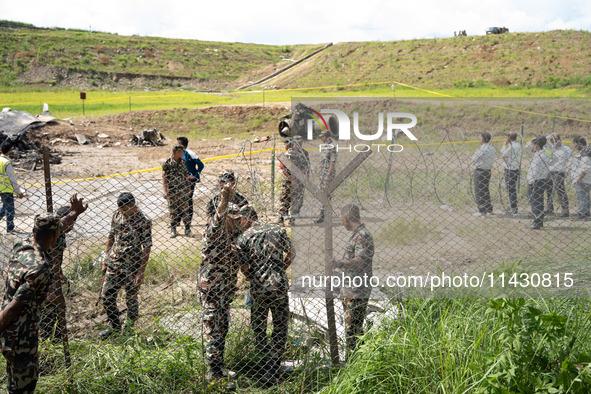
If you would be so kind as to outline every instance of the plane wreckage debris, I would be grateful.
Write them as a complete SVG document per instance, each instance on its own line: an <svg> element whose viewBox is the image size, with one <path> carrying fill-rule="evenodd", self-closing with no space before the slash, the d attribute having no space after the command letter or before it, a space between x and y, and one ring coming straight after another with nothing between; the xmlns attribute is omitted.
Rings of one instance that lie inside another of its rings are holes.
<svg viewBox="0 0 591 394"><path fill-rule="evenodd" d="M40 142L31 142L28 138L28 131L34 129L45 126L48 123L52 123L58 121L50 115L48 110L43 113L40 117L36 117L24 111L13 111L9 108L4 108L0 113L0 144L9 139L13 144L13 148L10 156L15 167L33 171L38 168L42 168L43 146ZM54 152L50 152L50 163L55 164L61 163L61 157Z"/></svg>

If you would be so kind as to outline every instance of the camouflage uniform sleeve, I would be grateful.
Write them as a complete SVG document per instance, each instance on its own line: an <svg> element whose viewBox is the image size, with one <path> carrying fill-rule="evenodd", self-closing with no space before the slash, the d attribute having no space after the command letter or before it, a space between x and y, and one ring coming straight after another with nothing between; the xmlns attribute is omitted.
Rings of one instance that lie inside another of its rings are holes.
<svg viewBox="0 0 591 394"><path fill-rule="evenodd" d="M337 152L335 148L331 149L328 162L331 163L336 163L337 157Z"/></svg>
<svg viewBox="0 0 591 394"><path fill-rule="evenodd" d="M110 230L108 235L108 239L112 244L115 240L115 236L117 231L117 219L116 221L117 215L117 211L113 214L112 218Z"/></svg>
<svg viewBox="0 0 591 394"><path fill-rule="evenodd" d="M215 215L216 209L215 204L215 200L214 202L215 197L211 199L210 199L207 205L206 211L208 217L212 217Z"/></svg>
<svg viewBox="0 0 591 394"><path fill-rule="evenodd" d="M243 234L238 237L238 238L236 242L236 247L238 251L239 258L240 264L250 264L248 238Z"/></svg>
<svg viewBox="0 0 591 394"><path fill-rule="evenodd" d="M28 307L35 305L38 301L38 294L46 290L49 284L51 275L49 269L40 258L31 253L26 255L22 255L20 259L32 259L30 260L40 259L31 265L38 267L38 269L29 269L25 275L25 282L18 288L13 297L13 301L15 298Z"/></svg>
<svg viewBox="0 0 591 394"><path fill-rule="evenodd" d="M281 229L280 236L280 245L283 251L284 252L288 252L291 248L292 250L292 243L290 238L285 229Z"/></svg>
<svg viewBox="0 0 591 394"><path fill-rule="evenodd" d="M140 244L144 249L152 246L152 224L150 219L145 218L144 223L143 221L142 226L140 238Z"/></svg>
<svg viewBox="0 0 591 394"><path fill-rule="evenodd" d="M354 257L362 257L363 261L372 260L374 253L374 247L373 240L370 234L364 229L356 235L353 241L354 247Z"/></svg>

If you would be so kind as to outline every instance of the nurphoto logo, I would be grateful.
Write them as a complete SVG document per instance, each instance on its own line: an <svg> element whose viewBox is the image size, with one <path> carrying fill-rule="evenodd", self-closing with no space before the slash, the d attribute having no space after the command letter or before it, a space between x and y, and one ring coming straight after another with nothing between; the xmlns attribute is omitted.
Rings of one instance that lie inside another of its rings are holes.
<svg viewBox="0 0 591 394"><path fill-rule="evenodd" d="M330 149L363 152L375 148L379 151L384 148L391 152L400 152L404 149L402 145L394 143L389 144L381 143L370 143L368 142L386 141L393 142L395 136L404 133L410 140L417 141L417 137L409 130L417 124L417 119L415 115L409 113L395 112L388 112L385 117L383 112L378 113L378 122L377 131L373 133L362 132L359 125L359 112L353 111L353 127L351 127L351 122L349 117L344 111L335 109L321 109L320 112L308 107L306 127L306 135L308 140L314 139L315 124L322 130L328 130L329 127L324 115L335 118L338 123L338 141L351 141L352 131L354 136L358 141L367 141L368 143L342 146L329 143L319 145L319 150ZM405 119L410 120L410 122L398 122ZM384 123L386 123L385 132L384 131Z"/></svg>

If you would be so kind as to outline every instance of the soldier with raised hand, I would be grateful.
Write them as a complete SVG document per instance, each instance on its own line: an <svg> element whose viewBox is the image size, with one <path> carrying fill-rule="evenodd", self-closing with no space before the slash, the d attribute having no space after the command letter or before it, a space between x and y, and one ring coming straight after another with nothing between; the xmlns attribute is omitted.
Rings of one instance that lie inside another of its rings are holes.
<svg viewBox="0 0 591 394"><path fill-rule="evenodd" d="M361 221L359 207L351 203L341 209L341 220L346 229L352 233L345 250L343 260L335 260L332 267L342 269L346 278L353 282L354 277L369 278L373 275L372 264L374 253L374 244L372 236ZM352 285L348 287L341 287L341 294L345 320L346 341L349 352L354 352L357 346L358 336L363 335L363 324L366 314L369 298L371 294L371 287L362 285L357 287Z"/></svg>
<svg viewBox="0 0 591 394"><path fill-rule="evenodd" d="M235 194L234 187L236 182L224 182L213 216L208 223L203 235L202 246L202 260L199 268L198 283L198 293L203 312L203 330L206 340L206 360L209 366L207 377L209 381L225 382L227 390L235 388L235 384L231 381L225 381L234 374L225 369L224 356L226 336L229 328L230 312L230 304L235 296L238 268L238 260L235 255L235 240L239 229L236 215L240 209L237 205L229 202Z"/></svg>
<svg viewBox="0 0 591 394"><path fill-rule="evenodd" d="M240 207L244 206L248 204L248 200L241 194L235 190L236 186L236 176L233 170L224 170L219 174L218 179L218 185L220 192L215 195L208 203L206 210L208 218L210 219L214 217L217 208L220 203L222 190L223 190L226 184L231 184L232 192L230 196L228 202L236 205Z"/></svg>
<svg viewBox="0 0 591 394"><path fill-rule="evenodd" d="M69 225L75 221L76 217L87 209L87 205L74 194L71 198L71 213L60 219L57 215L49 213L37 215L34 220L32 242L20 241L14 247L8 263L6 286L6 292L3 302L3 308L0 314L0 342L2 353L5 358L8 377L8 393L34 393L38 376L38 329L40 308L46 297L50 286L54 280L52 273L52 264L49 252L54 246L60 234L61 228Z"/></svg>
<svg viewBox="0 0 591 394"><path fill-rule="evenodd" d="M63 272L62 268L64 253L67 246L66 235L74 228L75 220L63 227L59 237L55 245L50 252L52 260L52 271L54 279L51 286L46 300L42 309L43 310L40 325L40 334L41 338L52 338L55 340L61 339L67 341L66 304L62 286L68 282ZM56 210L56 214L60 219L65 217L72 212L71 206L62 206Z"/></svg>
<svg viewBox="0 0 591 394"><path fill-rule="evenodd" d="M192 236L191 227L191 221L192 213L189 209L189 201L192 197L189 179L189 175L183 157L185 150L183 146L179 145L175 145L172 150L172 155L162 166L163 177L162 180L164 191L164 198L167 199L170 215L170 229L171 227L170 237L173 238L177 236L177 226L183 221L185 225L185 235L190 237Z"/></svg>
<svg viewBox="0 0 591 394"><path fill-rule="evenodd" d="M99 332L100 339L105 339L114 333L121 330L120 314L116 303L119 290L124 287L126 294L127 316L126 327L131 327L139 317L139 309L138 294L140 287L143 282L145 269L150 255L152 243L151 226L151 220L144 215L136 204L134 196L129 191L120 194L117 200L118 207L113 216L106 246L105 257L102 268L103 278L101 293L102 302L107 314L110 328Z"/></svg>
<svg viewBox="0 0 591 394"><path fill-rule="evenodd" d="M248 205L240 209L240 228L246 231L238 237L236 246L240 257L240 262L246 266L247 277L250 281L250 290L252 299L251 320L251 326L255 336L255 346L265 357L267 370L262 379L268 383L274 383L277 378L287 339L289 315L288 282L286 271L291 264L295 254L291 241L285 230L276 224L264 224L256 221L258 216ZM273 330L269 344L267 338L267 322L269 311L272 316Z"/></svg>

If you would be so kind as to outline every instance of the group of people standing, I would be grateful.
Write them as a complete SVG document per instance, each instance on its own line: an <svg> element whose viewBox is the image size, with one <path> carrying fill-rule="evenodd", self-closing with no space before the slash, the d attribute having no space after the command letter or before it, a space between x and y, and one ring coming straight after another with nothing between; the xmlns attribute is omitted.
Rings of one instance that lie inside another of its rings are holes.
<svg viewBox="0 0 591 394"><path fill-rule="evenodd" d="M517 191L520 179L522 158L524 149L529 150L533 155L526 174L527 189L526 193L534 219L531 228L537 230L543 228L544 217L551 214L563 218L569 217L569 202L565 184L569 172L575 188L578 203L577 219L591 219L591 201L590 197L591 187L591 159L586 139L580 136L573 137L574 150L563 144L562 138L556 133L534 138L529 146L524 147L517 139L517 133L509 133L500 151L509 203L506 213L514 215L518 213ZM492 136L488 131L480 134L481 145L473 155L471 163L474 169L474 191L478 211L473 216L484 216L494 214L490 194L490 179L496 156L496 149L490 144ZM562 212L558 213L554 211L554 194L558 195ZM547 205L543 204L545 194Z"/></svg>
<svg viewBox="0 0 591 394"><path fill-rule="evenodd" d="M202 310L203 334L206 340L206 360L209 366L208 379L221 382L228 389L234 388L233 373L225 368L224 355L230 320L230 305L235 297L239 270L249 283L251 302L251 325L254 335L255 347L262 357L264 368L262 380L268 383L276 383L287 340L289 316L288 280L287 271L295 256L295 250L285 229L274 223L263 223L245 197L236 191L236 175L227 169L218 178L218 191L208 203L206 213L208 221L203 234L197 289ZM0 345L7 362L9 392L33 392L37 383L39 330L44 338L61 339L67 338L64 297L61 288L67 281L62 271L63 256L66 248L65 234L71 230L77 217L89 207L74 193L69 206L58 209L56 214L49 213L35 216L32 241L17 244L13 250L9 262L6 292L0 317ZM143 282L152 247L152 222L139 208L132 192L122 192L116 199L117 208L113 214L102 266L103 277L99 296L107 315L108 327L99 333L100 339L106 339L124 329L117 302L119 290L125 289L127 312L124 328L131 329L139 317L138 292ZM187 149L188 140L181 136L173 148L171 157L162 166L164 195L169 205L171 238L177 236L176 227L184 221L186 235L191 237L192 195L204 165L197 155ZM348 204L341 212L341 220L346 229L352 233L342 259L332 261L335 268L353 276L372 275L373 239L361 221L359 207ZM362 330L371 289L363 288L342 289L347 344L350 351L354 350ZM292 164L305 174L309 171L308 153L296 141L286 144ZM324 187L334 177L336 152L330 151L323 155L323 171ZM295 178L285 177L293 183L295 211L302 207L303 183ZM268 313L272 316L273 333L267 338ZM322 137L328 142L329 133Z"/></svg>

